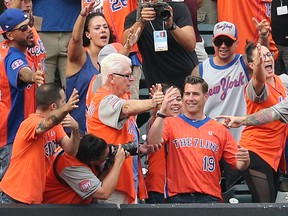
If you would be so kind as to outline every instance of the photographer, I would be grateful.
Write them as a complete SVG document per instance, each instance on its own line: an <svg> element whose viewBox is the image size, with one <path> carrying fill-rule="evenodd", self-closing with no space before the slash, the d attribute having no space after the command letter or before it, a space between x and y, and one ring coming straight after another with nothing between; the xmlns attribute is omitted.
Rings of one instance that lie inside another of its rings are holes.
<svg viewBox="0 0 288 216"><path fill-rule="evenodd" d="M48 172L47 176L43 203L62 204L90 204L93 198L96 199L107 199L115 189L122 165L125 159L125 154L128 158L129 154L126 150L119 145L119 148L115 148L115 146L109 145L102 139L90 134L86 134L81 139L78 151L75 157L61 152L54 158L53 165ZM103 175L100 175L102 170L101 168L105 164L106 160L109 160L109 166L103 170ZM114 151L117 151L112 155L110 154Z"/></svg>
<svg viewBox="0 0 288 216"><path fill-rule="evenodd" d="M147 87L150 88L153 84L161 82L177 86L183 86L185 77L190 74L193 69L198 63L197 57L195 51L196 40L190 13L186 5L180 2L170 2L168 3L154 0L150 2L144 1L144 3L139 6L138 10L133 11L126 17L125 24L125 31L123 37L123 42L127 37L132 26L134 31L140 27L141 29L141 34L137 43L143 59L142 64ZM162 33L161 32L165 33L166 37L162 38L156 37Z"/></svg>

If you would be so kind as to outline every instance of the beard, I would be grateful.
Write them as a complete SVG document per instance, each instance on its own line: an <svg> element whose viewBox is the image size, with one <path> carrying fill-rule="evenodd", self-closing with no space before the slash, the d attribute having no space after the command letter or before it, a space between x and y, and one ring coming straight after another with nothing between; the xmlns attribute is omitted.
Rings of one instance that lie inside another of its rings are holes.
<svg viewBox="0 0 288 216"><path fill-rule="evenodd" d="M27 44L27 48L33 48L35 46L35 42L34 39L31 43L29 40L26 44Z"/></svg>
<svg viewBox="0 0 288 216"><path fill-rule="evenodd" d="M17 41L18 45L20 45L22 47L33 48L35 46L35 42L33 39L33 41L29 39L28 40L28 36L25 40L23 39L24 40L19 40Z"/></svg>

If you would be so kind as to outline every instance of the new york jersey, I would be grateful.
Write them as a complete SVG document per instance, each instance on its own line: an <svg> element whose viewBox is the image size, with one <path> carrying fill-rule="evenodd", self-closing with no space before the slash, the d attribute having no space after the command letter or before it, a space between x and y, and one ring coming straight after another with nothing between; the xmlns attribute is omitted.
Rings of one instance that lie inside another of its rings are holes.
<svg viewBox="0 0 288 216"><path fill-rule="evenodd" d="M205 114L213 118L219 115L225 115L242 116L246 115L246 103L244 95L244 86L248 83L249 79L248 74L248 70L244 62L242 55L237 54L232 62L224 66L219 66L214 63L213 58L209 58L201 63L199 65L200 75L207 83L209 88L208 92L209 96L208 100L206 102L204 109ZM229 129L236 141L239 141L241 133L243 128L238 129Z"/></svg>

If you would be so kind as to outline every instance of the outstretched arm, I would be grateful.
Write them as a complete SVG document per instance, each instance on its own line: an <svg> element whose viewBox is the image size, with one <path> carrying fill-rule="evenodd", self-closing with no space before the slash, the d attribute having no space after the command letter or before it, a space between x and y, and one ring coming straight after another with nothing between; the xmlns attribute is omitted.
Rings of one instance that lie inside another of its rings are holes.
<svg viewBox="0 0 288 216"><path fill-rule="evenodd" d="M122 119L139 114L152 109L156 107L157 105L161 104L164 98L164 95L162 91L158 91L153 95L152 99L138 100L126 100L123 105L121 114L120 119ZM156 85L160 85L161 86L160 84L156 84Z"/></svg>
<svg viewBox="0 0 288 216"><path fill-rule="evenodd" d="M19 80L20 80L26 83L34 83L38 85L40 85L44 83L44 79L42 69L41 63L40 62L37 66L37 70L34 72L28 67L24 67L20 69L19 74Z"/></svg>
<svg viewBox="0 0 288 216"><path fill-rule="evenodd" d="M261 45L258 43L256 47L257 52L257 56L256 57L253 61L254 66L253 71L253 77L251 81L252 81L253 87L256 94L256 95L260 95L263 91L264 85L265 87L266 78L266 74L264 70L263 61L261 50Z"/></svg>
<svg viewBox="0 0 288 216"><path fill-rule="evenodd" d="M86 19L86 18L91 11L97 6L94 0L92 3L82 9L74 25L71 38L68 45L68 49L67 54L68 54L66 76L69 77L75 74L84 64L86 60L85 50L83 46L83 36L84 26Z"/></svg>
<svg viewBox="0 0 288 216"><path fill-rule="evenodd" d="M36 128L36 134L40 134L45 132L57 125L61 123L61 122L69 112L77 108L78 108L77 102L78 104L79 98L78 91L75 89L74 89L67 103L61 107L57 109L50 112L48 116L41 121L39 123L37 127Z"/></svg>
<svg viewBox="0 0 288 216"><path fill-rule="evenodd" d="M276 120L279 120L280 118L279 114L271 107L269 108L263 109L253 114L246 116L242 117L232 116L220 115L222 116L217 116L216 119L223 119L223 121L222 123L229 128L237 128L243 125L250 126L255 126L264 124L272 122Z"/></svg>

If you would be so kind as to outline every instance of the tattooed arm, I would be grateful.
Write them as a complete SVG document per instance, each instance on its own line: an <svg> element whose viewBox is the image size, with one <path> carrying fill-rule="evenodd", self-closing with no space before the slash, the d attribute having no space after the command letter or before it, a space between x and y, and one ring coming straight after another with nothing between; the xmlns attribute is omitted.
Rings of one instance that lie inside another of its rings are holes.
<svg viewBox="0 0 288 216"><path fill-rule="evenodd" d="M246 116L241 117L235 116L227 116L225 115L217 116L216 119L223 119L222 124L229 128L237 128L244 125L249 126L256 126L272 122L272 121L279 120L280 118L280 116L273 107L271 107L269 108L263 109L253 114Z"/></svg>
<svg viewBox="0 0 288 216"><path fill-rule="evenodd" d="M280 115L271 107L269 108L263 109L253 114L246 116L244 121L243 125L251 125L255 126L264 124L272 122L280 119Z"/></svg>
<svg viewBox="0 0 288 216"><path fill-rule="evenodd" d="M78 91L75 89L74 89L67 103L61 107L50 112L46 118L45 118L41 121L40 122L36 128L36 134L41 134L59 124L60 124L65 117L70 111L75 109L78 108L77 102L78 104L79 98Z"/></svg>

